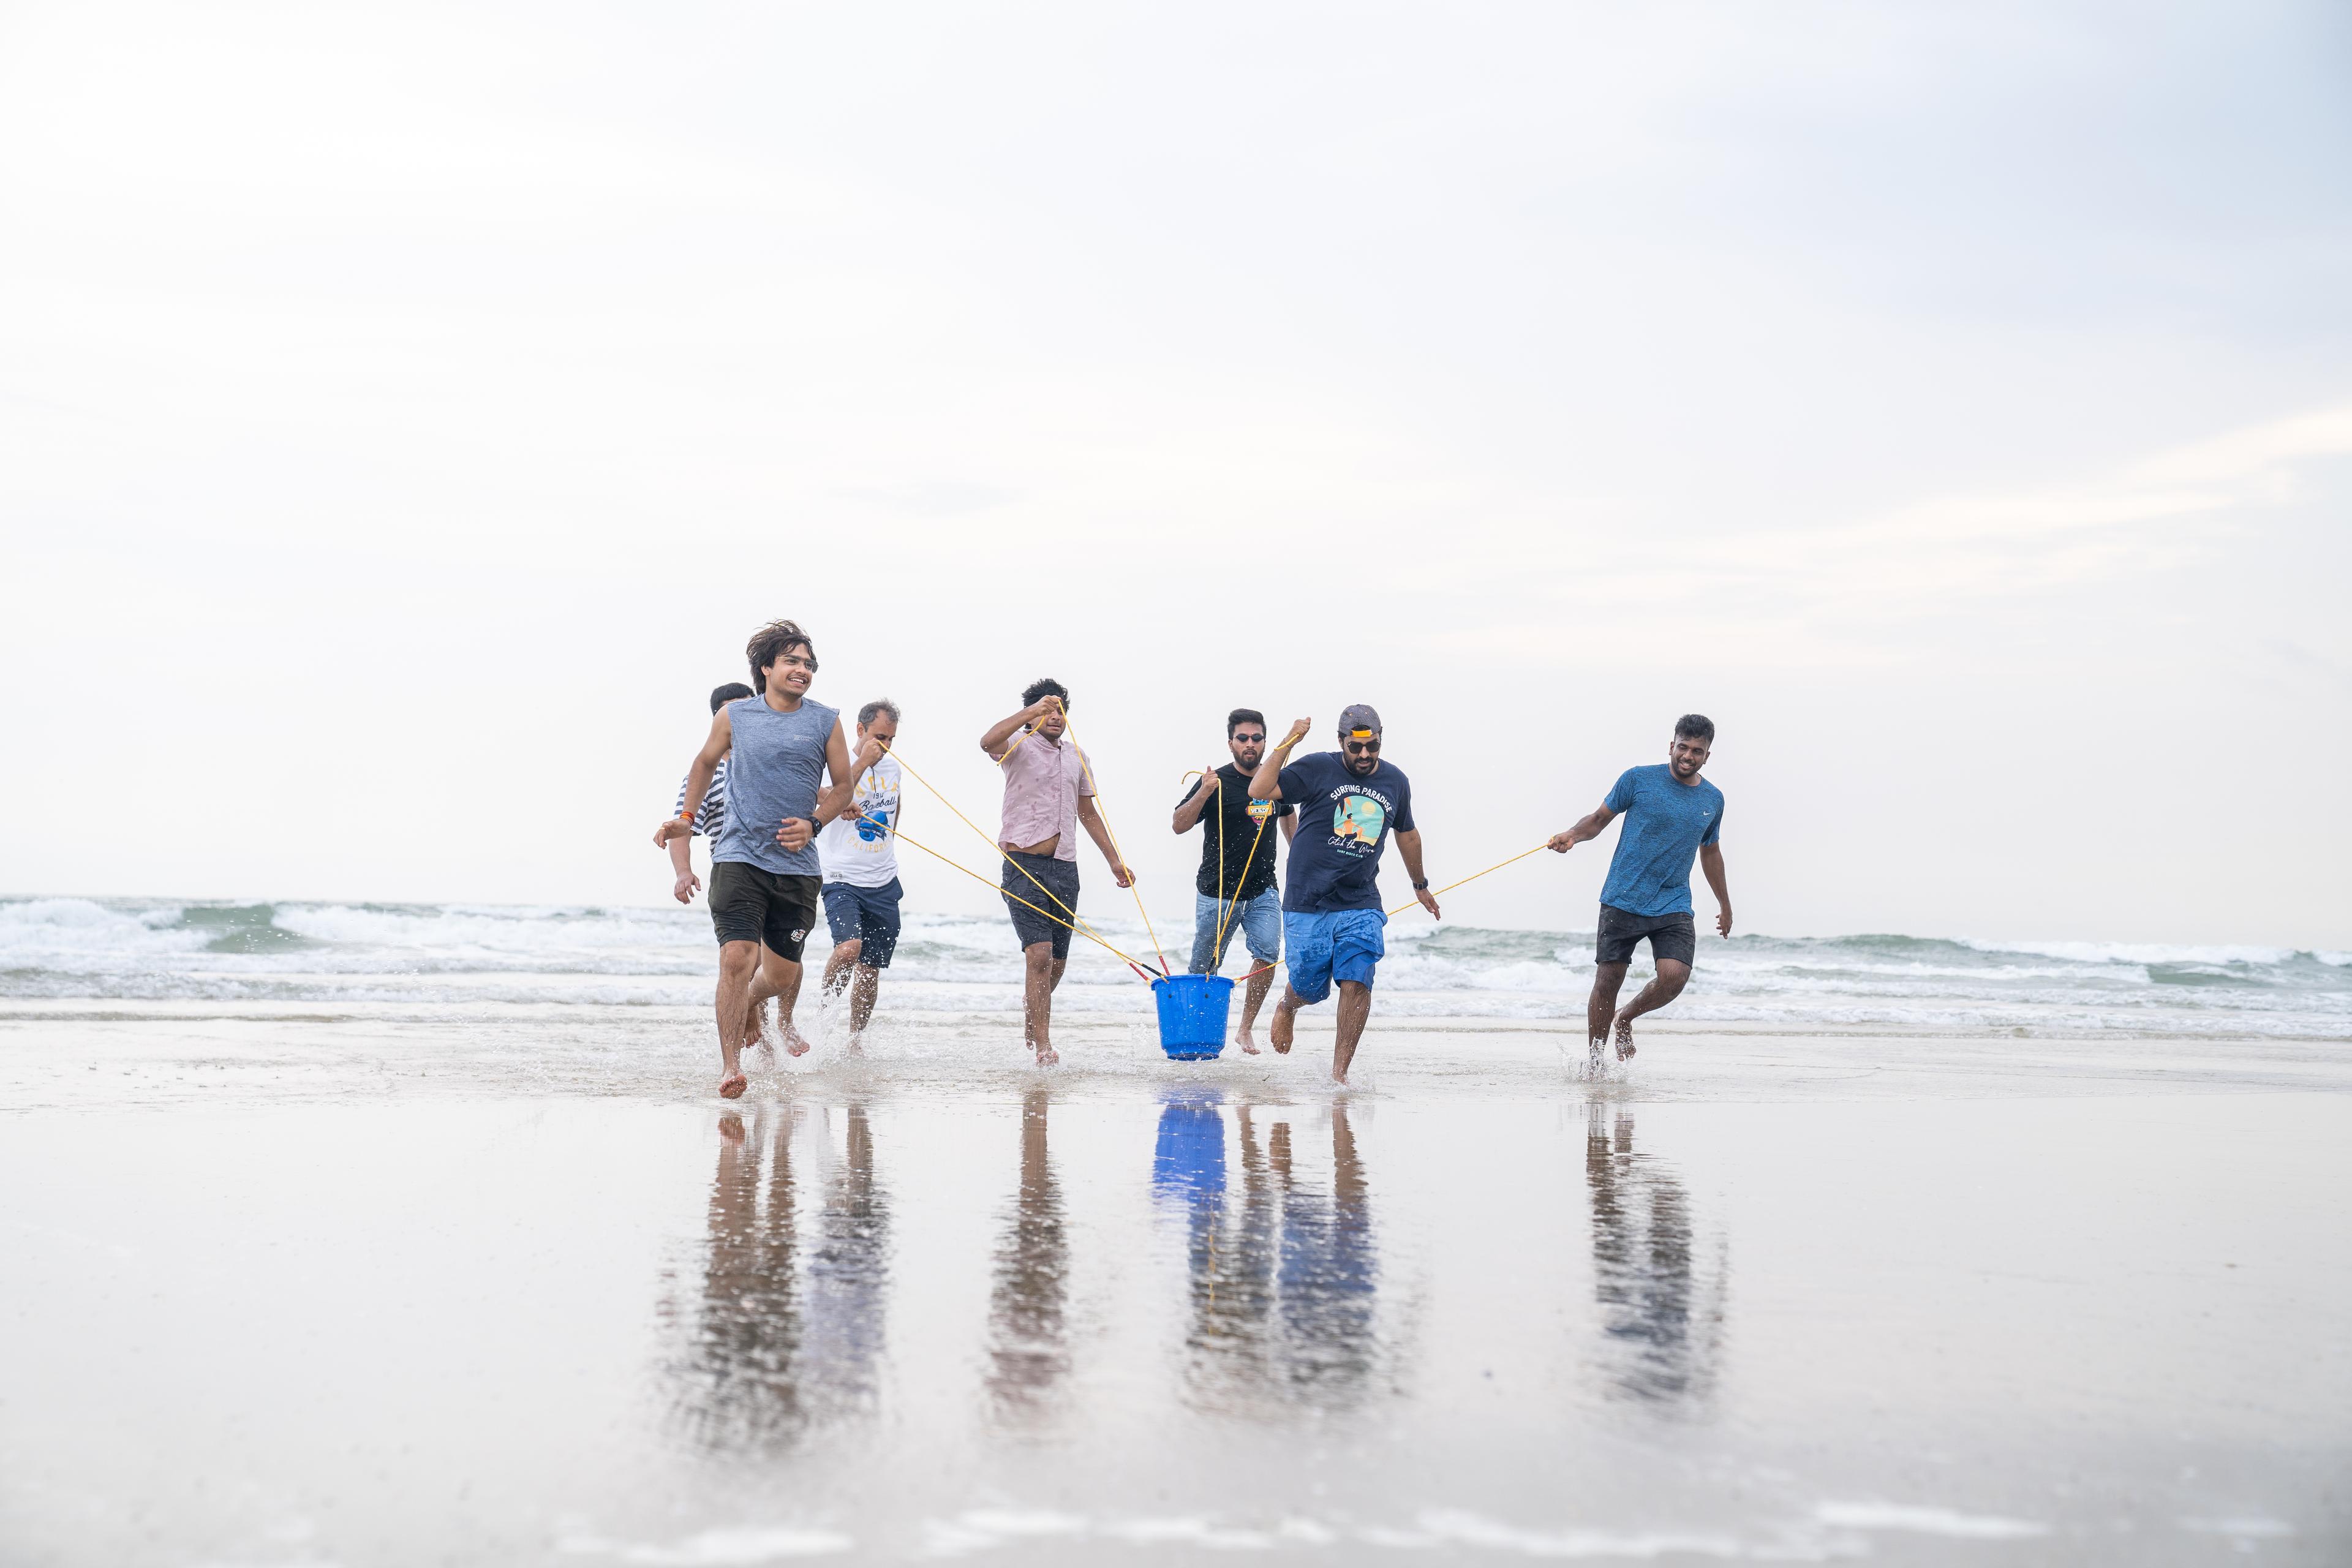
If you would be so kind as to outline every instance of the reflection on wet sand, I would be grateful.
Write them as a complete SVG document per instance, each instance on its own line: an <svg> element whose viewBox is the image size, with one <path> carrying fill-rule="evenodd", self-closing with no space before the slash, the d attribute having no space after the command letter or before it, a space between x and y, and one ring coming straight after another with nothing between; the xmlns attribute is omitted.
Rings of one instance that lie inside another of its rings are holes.
<svg viewBox="0 0 2352 1568"><path fill-rule="evenodd" d="M1069 1366L1066 1321L1068 1285L1067 1239L1061 1192L1051 1167L1047 1141L1049 1096L1045 1087L1032 1087L1024 1095L1021 1127L1019 1186L994 1253L990 1322L988 1390L995 1418L1012 1425L1031 1424L1044 1417Z"/></svg>
<svg viewBox="0 0 2352 1568"><path fill-rule="evenodd" d="M1163 1199L1182 1203L1186 1222L1190 1319L1186 1339L1188 1387L1196 1401L1234 1413L1264 1413L1267 1406L1312 1410L1346 1408L1362 1400L1382 1359L1376 1322L1378 1258L1365 1172L1345 1105L1331 1109L1332 1179L1328 1193L1298 1178L1293 1155L1293 1127L1287 1117L1272 1120L1261 1148L1259 1117L1246 1102L1237 1107L1242 1193L1237 1212L1227 1201L1224 1119L1213 1095L1172 1097L1162 1108L1154 1183Z"/></svg>
<svg viewBox="0 0 2352 1568"><path fill-rule="evenodd" d="M680 1418L698 1444L727 1450L786 1448L815 1422L871 1408L877 1393L887 1287L888 1199L877 1181L872 1135L864 1106L847 1107L847 1152L821 1186L812 1247L802 1247L798 1208L808 1154L796 1166L794 1142L803 1118L799 1108L755 1110L748 1133L741 1117L730 1113L719 1121L717 1167L707 1214L707 1254L687 1351L672 1367Z"/></svg>
<svg viewBox="0 0 2352 1568"><path fill-rule="evenodd" d="M1688 1193L1670 1167L1633 1151L1633 1116L1620 1108L1604 1126L1604 1110L1597 1103L1588 1107L1585 1171L1592 1210L1595 1280L1608 1376L1616 1392L1644 1401L1668 1403L1699 1399L1712 1387L1719 1356L1727 1264L1725 1247L1718 1243L1711 1271L1695 1268L1696 1241Z"/></svg>

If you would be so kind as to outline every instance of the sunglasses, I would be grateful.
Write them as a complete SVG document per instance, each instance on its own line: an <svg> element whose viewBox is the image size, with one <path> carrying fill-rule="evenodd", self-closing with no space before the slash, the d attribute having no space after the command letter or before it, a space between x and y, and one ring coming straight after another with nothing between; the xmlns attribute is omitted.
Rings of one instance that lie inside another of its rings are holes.
<svg viewBox="0 0 2352 1568"><path fill-rule="evenodd" d="M1247 744L1263 742L1266 738L1265 732L1249 733L1234 733L1231 738L1235 743Z"/></svg>
<svg viewBox="0 0 2352 1568"><path fill-rule="evenodd" d="M1368 741L1347 740L1342 742L1346 751L1352 754L1369 754L1380 752L1382 744L1380 739L1374 738Z"/></svg>

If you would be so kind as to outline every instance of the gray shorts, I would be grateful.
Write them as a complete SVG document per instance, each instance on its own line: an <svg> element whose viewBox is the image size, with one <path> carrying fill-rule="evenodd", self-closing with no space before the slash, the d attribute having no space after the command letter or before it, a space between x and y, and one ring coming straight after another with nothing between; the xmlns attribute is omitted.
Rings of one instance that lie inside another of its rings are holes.
<svg viewBox="0 0 2352 1568"><path fill-rule="evenodd" d="M1019 942L1024 948L1042 942L1051 943L1053 959L1066 959L1074 931L1065 921L1073 921L1080 889L1076 862L1008 850L1001 884Z"/></svg>
<svg viewBox="0 0 2352 1568"><path fill-rule="evenodd" d="M1694 964L1696 941L1694 915L1687 910L1655 916L1638 915L1606 904L1601 906L1596 947L1596 963L1603 964L1630 963L1641 941L1649 940L1654 962L1673 961L1687 966Z"/></svg>

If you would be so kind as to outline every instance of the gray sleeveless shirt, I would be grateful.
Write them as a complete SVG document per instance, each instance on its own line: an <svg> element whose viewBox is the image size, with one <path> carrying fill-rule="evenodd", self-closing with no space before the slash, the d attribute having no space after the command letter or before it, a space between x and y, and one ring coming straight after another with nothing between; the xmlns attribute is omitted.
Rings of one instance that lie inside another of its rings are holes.
<svg viewBox="0 0 2352 1568"><path fill-rule="evenodd" d="M799 852L787 852L774 838L784 817L813 820L825 768L825 751L838 717L837 710L805 698L793 712L777 712L757 695L728 704L732 740L728 766L727 821L713 847L713 860L751 864L780 874L819 877L823 868L814 839Z"/></svg>

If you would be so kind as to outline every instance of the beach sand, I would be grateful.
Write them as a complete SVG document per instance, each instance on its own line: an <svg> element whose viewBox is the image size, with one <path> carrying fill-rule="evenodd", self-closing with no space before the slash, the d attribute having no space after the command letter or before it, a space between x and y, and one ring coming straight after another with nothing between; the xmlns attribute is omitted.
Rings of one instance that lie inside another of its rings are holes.
<svg viewBox="0 0 2352 1568"><path fill-rule="evenodd" d="M0 1026L0 1558L13 1564L753 1563L797 1559L1164 1562L1221 1554L1324 1562L1870 1558L1899 1562L2343 1562L2352 1557L2352 1060L2330 1042L2005 1038L1650 1028L1632 1070L1583 1081L1577 1029L1527 1020L1373 1021L1352 1093L1328 1089L1328 1009L1292 1056L1169 1064L1137 1016L1067 1019L1061 1071L1029 1071L1001 1013L888 1014L866 1050L762 1068L740 1106L718 1102L707 1025L694 1009L536 1006L485 1016L423 1007L12 1002Z"/></svg>

